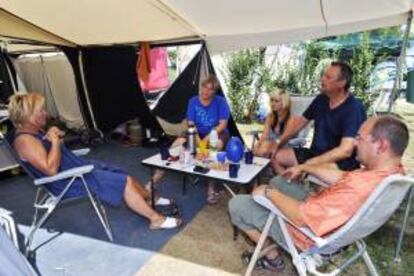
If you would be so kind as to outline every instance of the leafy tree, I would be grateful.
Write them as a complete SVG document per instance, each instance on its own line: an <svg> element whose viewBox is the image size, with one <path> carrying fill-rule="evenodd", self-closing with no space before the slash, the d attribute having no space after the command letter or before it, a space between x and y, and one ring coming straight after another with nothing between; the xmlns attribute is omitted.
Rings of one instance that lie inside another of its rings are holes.
<svg viewBox="0 0 414 276"><path fill-rule="evenodd" d="M233 117L238 122L246 121L248 113L250 112L253 98L252 97L253 82L257 71L257 69L264 60L264 49L248 49L231 53L230 55L225 58L225 67L223 72L228 91L227 95L230 101Z"/></svg>
<svg viewBox="0 0 414 276"><path fill-rule="evenodd" d="M247 122L252 120L257 110L257 99L261 92L269 92L277 88L285 89L292 93L307 95L318 93L320 88L320 79L327 65L333 60L340 59L349 62L354 72L354 80L351 88L355 95L362 100L366 108L370 109L376 95L372 93L368 93L370 77L374 65L393 56L395 52L385 49L381 45L381 40L388 37L399 37L402 29L398 26L354 34L341 35L335 38L337 45L348 45L345 47L329 48L325 45L329 38L308 41L289 45L291 51L289 60L279 61L277 53L268 63L269 57L265 56L266 48L259 48L235 52L226 57L224 74L228 91L228 97L231 104L234 117L238 122ZM376 45L371 47L373 38ZM274 64L277 65L275 70ZM355 44L359 46L351 46Z"/></svg>
<svg viewBox="0 0 414 276"><path fill-rule="evenodd" d="M374 65L374 60L375 56L370 46L370 36L368 32L360 34L362 35L360 45L354 49L350 64L353 70L354 75L353 80L353 91L354 95L362 100L365 107L368 111L372 105L373 99L368 92L370 76Z"/></svg>

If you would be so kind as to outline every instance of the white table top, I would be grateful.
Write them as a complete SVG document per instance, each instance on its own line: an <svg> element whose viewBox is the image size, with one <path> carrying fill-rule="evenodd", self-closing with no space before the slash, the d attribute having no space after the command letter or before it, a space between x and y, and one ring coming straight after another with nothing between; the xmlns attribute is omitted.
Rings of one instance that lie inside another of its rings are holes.
<svg viewBox="0 0 414 276"><path fill-rule="evenodd" d="M269 159L258 157L254 157L253 164L249 165L244 163L244 159L240 164L240 167L237 178L230 178L228 171L215 170L211 169L208 173L204 174L193 171L194 165L185 167L177 161L176 162L162 161L160 154L156 154L142 161L142 164L147 166L179 172L211 178L218 180L221 180L225 182L231 182L241 184L248 184L270 163Z"/></svg>

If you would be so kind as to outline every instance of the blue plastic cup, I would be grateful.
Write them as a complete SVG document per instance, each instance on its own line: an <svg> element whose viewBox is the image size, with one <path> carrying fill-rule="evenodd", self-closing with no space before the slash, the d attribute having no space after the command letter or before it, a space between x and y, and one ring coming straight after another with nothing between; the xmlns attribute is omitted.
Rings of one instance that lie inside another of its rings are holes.
<svg viewBox="0 0 414 276"><path fill-rule="evenodd" d="M164 145L162 145L161 147L160 145L160 150L161 160L168 160L169 156L170 158L170 154L169 151L168 146Z"/></svg>
<svg viewBox="0 0 414 276"><path fill-rule="evenodd" d="M240 166L241 165L237 164L231 163L229 166L229 177L232 178L236 178L238 177L238 173Z"/></svg>
<svg viewBox="0 0 414 276"><path fill-rule="evenodd" d="M226 152L222 151L218 152L217 151L216 157L217 161L222 164L224 164L226 160Z"/></svg>
<svg viewBox="0 0 414 276"><path fill-rule="evenodd" d="M253 164L253 160L254 156L252 151L249 150L245 152L245 164Z"/></svg>

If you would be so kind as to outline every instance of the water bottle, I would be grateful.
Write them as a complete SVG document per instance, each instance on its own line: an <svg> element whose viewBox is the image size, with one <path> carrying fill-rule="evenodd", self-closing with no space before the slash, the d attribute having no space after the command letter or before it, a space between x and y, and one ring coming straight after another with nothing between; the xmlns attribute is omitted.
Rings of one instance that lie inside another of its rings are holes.
<svg viewBox="0 0 414 276"><path fill-rule="evenodd" d="M187 150L191 153L189 154L195 155L197 146L196 143L196 138L197 134L195 126L191 124L188 128L186 134L187 146Z"/></svg>
<svg viewBox="0 0 414 276"><path fill-rule="evenodd" d="M217 131L214 129L210 132L209 139L210 148L214 150L217 150L219 139Z"/></svg>
<svg viewBox="0 0 414 276"><path fill-rule="evenodd" d="M209 137L210 155L211 159L215 160L218 148L219 139L217 131L214 129L210 132Z"/></svg>

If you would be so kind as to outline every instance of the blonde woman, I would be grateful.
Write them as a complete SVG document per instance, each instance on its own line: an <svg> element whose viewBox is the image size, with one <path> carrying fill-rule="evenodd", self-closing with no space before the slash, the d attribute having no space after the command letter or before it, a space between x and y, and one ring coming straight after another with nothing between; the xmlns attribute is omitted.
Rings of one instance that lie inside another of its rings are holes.
<svg viewBox="0 0 414 276"><path fill-rule="evenodd" d="M147 218L150 222L150 229L165 229L176 228L181 224L181 220L173 217L166 217L153 210L146 201L149 197L149 193L138 181L121 170L107 166L101 163L84 160L75 155L64 145L62 140L63 132L56 127L45 129L47 114L44 109L45 98L36 92L27 94L17 94L11 97L9 105L10 118L16 129L13 146L21 160L25 163L27 168L36 179L47 176L52 176L62 171L81 166L92 164L96 167L90 174L85 175L86 182L99 199L112 206L118 206L123 199L127 206L136 213ZM84 196L86 192L80 180L76 179L64 197L71 197ZM58 181L47 185L48 190L54 194L62 192L67 183L66 181Z"/></svg>
<svg viewBox="0 0 414 276"><path fill-rule="evenodd" d="M269 114L266 118L264 125L264 131L256 145L254 149L254 154L258 156L269 157L273 151L274 148L279 138L285 129L289 121L290 117L290 113L291 103L289 95L287 91L281 90L276 90L271 93L270 98L270 108L271 110Z"/></svg>

